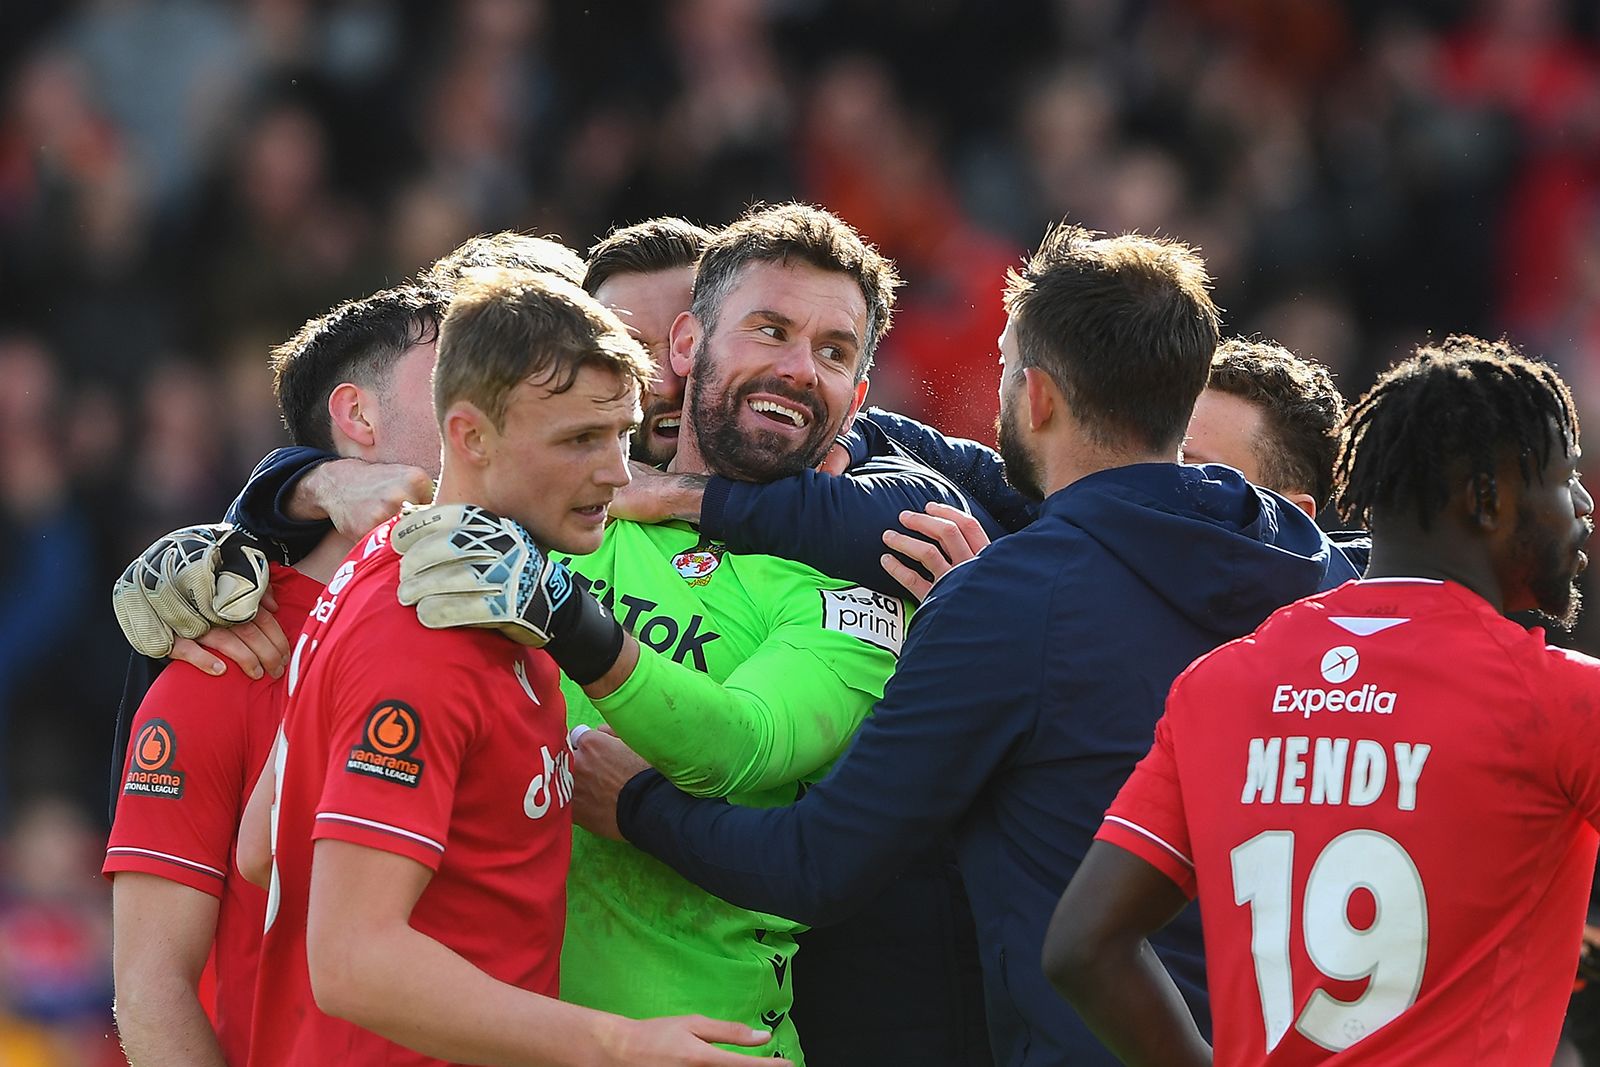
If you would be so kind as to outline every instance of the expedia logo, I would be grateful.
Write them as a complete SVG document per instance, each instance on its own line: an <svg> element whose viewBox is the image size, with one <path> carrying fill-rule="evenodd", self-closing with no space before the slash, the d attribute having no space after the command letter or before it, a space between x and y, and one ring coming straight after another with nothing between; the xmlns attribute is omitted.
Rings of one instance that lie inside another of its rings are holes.
<svg viewBox="0 0 1600 1067"><path fill-rule="evenodd" d="M355 565L353 561L346 560L341 564L328 584L327 591L336 597L347 586L354 576Z"/></svg>
<svg viewBox="0 0 1600 1067"><path fill-rule="evenodd" d="M1325 680L1333 684L1341 684L1353 677L1359 666L1359 655L1354 647L1346 645L1329 649L1321 659L1320 670Z"/></svg>
<svg viewBox="0 0 1600 1067"><path fill-rule="evenodd" d="M1381 691L1376 684L1369 683L1353 689L1323 689L1317 688L1297 689L1287 684L1276 686L1272 708L1274 714L1297 713L1308 719L1311 715L1319 712L1360 714L1365 713L1388 715L1394 712L1397 694L1391 691ZM1349 681L1358 671L1360 662L1357 650L1353 646L1342 645L1329 649L1323 656L1319 665L1321 675L1327 682L1337 685Z"/></svg>
<svg viewBox="0 0 1600 1067"><path fill-rule="evenodd" d="M418 785L424 764L410 755L420 743L420 720L415 710L403 702L391 700L381 702L370 712L365 724L361 740L351 748L345 768L347 772L367 775L414 788Z"/></svg>
<svg viewBox="0 0 1600 1067"><path fill-rule="evenodd" d="M391 527L387 525L381 525L371 532L364 546L362 558L366 559L383 547L389 541Z"/></svg>
<svg viewBox="0 0 1600 1067"><path fill-rule="evenodd" d="M176 755L176 736L171 726L165 720L152 719L139 730L134 740L132 756L125 780L123 794L179 799L183 795L185 775L173 768Z"/></svg>

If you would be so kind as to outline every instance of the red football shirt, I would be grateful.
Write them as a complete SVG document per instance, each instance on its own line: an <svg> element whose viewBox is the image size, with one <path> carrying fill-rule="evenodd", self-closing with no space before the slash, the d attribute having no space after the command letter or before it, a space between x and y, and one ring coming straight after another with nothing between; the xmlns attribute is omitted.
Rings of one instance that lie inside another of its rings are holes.
<svg viewBox="0 0 1600 1067"><path fill-rule="evenodd" d="M137 871L162 877L220 898L212 959L216 976L215 1027L226 1062L241 1067L246 1061L257 962L267 895L240 877L232 861L241 814L276 733L287 694L284 680L266 677L253 681L234 665L216 678L187 665L173 664L158 676L133 718L127 761L102 873ZM278 602L277 621L287 634L297 634L322 590L321 584L287 567L271 565L271 588Z"/></svg>
<svg viewBox="0 0 1600 1067"><path fill-rule="evenodd" d="M1545 645L1542 631L1524 631L1460 585L1411 579L1360 581L1281 609L1257 631L1198 660L1175 683L1153 745L1111 807L1097 836L1145 858L1201 902L1218 1065L1437 1064L1519 1067L1550 1062L1572 984L1600 826L1600 662Z"/></svg>
<svg viewBox="0 0 1600 1067"><path fill-rule="evenodd" d="M548 656L485 630L428 631L396 598L400 559L386 541L392 522L376 529L342 564L308 622L295 655L278 759L278 801L275 812L274 886L257 989L252 1066L289 1064L354 1066L438 1063L316 1009L306 962L306 925L314 839L336 839L408 857L435 872L410 916L411 927L441 942L496 979L542 994L556 997L571 841L571 779L565 709L556 668Z"/></svg>

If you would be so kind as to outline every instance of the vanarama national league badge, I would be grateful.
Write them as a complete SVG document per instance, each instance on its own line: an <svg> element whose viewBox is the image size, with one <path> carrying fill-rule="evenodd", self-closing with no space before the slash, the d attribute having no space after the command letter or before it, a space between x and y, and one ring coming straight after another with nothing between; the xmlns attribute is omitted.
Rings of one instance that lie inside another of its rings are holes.
<svg viewBox="0 0 1600 1067"><path fill-rule="evenodd" d="M178 799L183 797L185 774L174 767L177 749L175 732L168 722L161 719L152 719L139 730L132 745L132 754L124 781L123 794Z"/></svg>
<svg viewBox="0 0 1600 1067"><path fill-rule="evenodd" d="M719 567L726 546L717 542L701 544L677 554L672 561L674 567L690 586L700 587L708 584L711 574Z"/></svg>
<svg viewBox="0 0 1600 1067"><path fill-rule="evenodd" d="M420 741L421 726L417 712L409 705L397 700L385 700L376 705L369 714L361 738L350 750L345 767L346 771L385 780L416 789L424 767L423 761L412 756Z"/></svg>

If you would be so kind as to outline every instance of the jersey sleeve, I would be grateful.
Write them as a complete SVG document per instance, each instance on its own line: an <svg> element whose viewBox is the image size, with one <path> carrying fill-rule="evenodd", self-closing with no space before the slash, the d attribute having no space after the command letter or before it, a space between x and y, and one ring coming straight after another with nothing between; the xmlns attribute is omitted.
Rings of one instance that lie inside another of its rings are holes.
<svg viewBox="0 0 1600 1067"><path fill-rule="evenodd" d="M903 640L906 612L903 602L858 586L840 590L795 581L766 641L721 683L642 646L639 664L621 688L593 703L621 738L683 790L701 796L723 796L765 789L814 776L841 752L885 687Z"/></svg>
<svg viewBox="0 0 1600 1067"><path fill-rule="evenodd" d="M1095 838L1117 846L1152 864L1192 899L1198 891L1173 741L1172 700L1168 700L1168 714L1158 721L1151 750L1137 765L1108 810Z"/></svg>
<svg viewBox="0 0 1600 1067"><path fill-rule="evenodd" d="M424 635L407 642L369 640L364 655L349 654L324 691L331 693L330 738L312 838L340 840L404 856L437 871L448 844L448 830L461 766L481 727L479 689L471 666L450 654L452 647L473 641L474 634L441 633Z"/></svg>
<svg viewBox="0 0 1600 1067"><path fill-rule="evenodd" d="M302 476L321 463L339 458L336 454L309 447L293 446L274 450L259 463L226 514L227 521L241 527L274 546L280 562L286 565L296 562L316 547L333 525L327 520L302 521L289 518L286 510L290 492Z"/></svg>
<svg viewBox="0 0 1600 1067"><path fill-rule="evenodd" d="M802 562L822 573L890 595L903 594L903 587L882 568L884 530L900 529L899 516L903 510L920 511L937 501L971 514L973 508L955 484L922 463L899 457L876 457L838 477L810 470L763 485L716 477L710 478L702 503L700 530L708 537L723 541L736 552L768 554ZM1006 532L983 512L978 517L991 539ZM909 566L917 567L914 561L901 557Z"/></svg>
<svg viewBox="0 0 1600 1067"><path fill-rule="evenodd" d="M1555 677L1548 683L1535 684L1534 699L1548 701L1546 713L1554 719L1557 728L1552 732L1554 764L1559 788L1591 825L1600 831L1600 730L1596 724L1595 710L1600 704L1600 661L1575 652L1549 647L1546 666Z"/></svg>
<svg viewBox="0 0 1600 1067"><path fill-rule="evenodd" d="M228 875L247 774L248 722L251 713L266 713L254 706L271 684L251 684L237 669L215 678L188 665L177 664L160 674L134 714L103 871L108 876L125 870L153 874L220 898Z"/></svg>
<svg viewBox="0 0 1600 1067"><path fill-rule="evenodd" d="M903 415L874 408L868 410L860 421L868 421L881 432L957 485L1010 532L1023 528L1037 516L1038 505L1018 492L1005 478L1003 460L994 449L973 440L948 437L932 427Z"/></svg>

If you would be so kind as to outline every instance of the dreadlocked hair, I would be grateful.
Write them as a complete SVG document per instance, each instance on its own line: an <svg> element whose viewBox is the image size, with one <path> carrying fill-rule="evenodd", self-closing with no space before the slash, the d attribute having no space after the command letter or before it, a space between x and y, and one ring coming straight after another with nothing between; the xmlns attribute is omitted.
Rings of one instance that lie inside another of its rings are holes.
<svg viewBox="0 0 1600 1067"><path fill-rule="evenodd" d="M1490 342L1467 335L1450 335L1440 344L1419 346L1414 356L1388 370L1348 413L1334 472L1336 506L1344 521L1370 527L1374 510L1411 509L1424 529L1444 507L1463 473L1478 486L1474 514L1480 514L1494 491L1495 474L1503 458L1514 454L1525 483L1531 484L1550 459L1553 424L1568 455L1577 442L1578 428L1573 399L1568 387L1550 365L1524 355L1506 339Z"/></svg>

